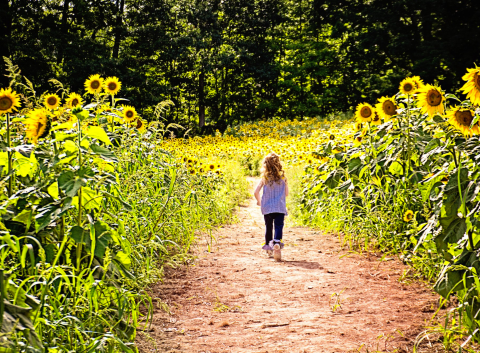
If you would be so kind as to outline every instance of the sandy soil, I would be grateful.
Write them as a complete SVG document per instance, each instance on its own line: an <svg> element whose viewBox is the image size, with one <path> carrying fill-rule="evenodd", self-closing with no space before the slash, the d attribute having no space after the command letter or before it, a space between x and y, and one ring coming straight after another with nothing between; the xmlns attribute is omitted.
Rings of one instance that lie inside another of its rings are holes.
<svg viewBox="0 0 480 353"><path fill-rule="evenodd" d="M263 217L253 198L238 210L239 223L220 228L216 234L217 241L212 253L207 253L205 242L200 242L198 249L198 260L194 266L168 271L165 281L152 289L152 296L169 305L171 314L156 307L150 332L139 332L137 342L141 352L323 352L412 352L414 338L424 330L437 306L438 298L426 285L418 283L402 283L399 279L406 267L394 258L383 259L379 254L355 254L342 247L337 236L302 227L285 228L284 237L285 247L282 251L282 262L276 262L261 250L264 234Z"/></svg>

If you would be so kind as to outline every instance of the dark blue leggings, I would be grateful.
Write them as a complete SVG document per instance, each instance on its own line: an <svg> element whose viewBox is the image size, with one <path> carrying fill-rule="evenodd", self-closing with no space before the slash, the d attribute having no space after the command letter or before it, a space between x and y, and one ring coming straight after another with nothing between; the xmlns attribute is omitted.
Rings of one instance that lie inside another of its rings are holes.
<svg viewBox="0 0 480 353"><path fill-rule="evenodd" d="M273 237L273 227L275 230L275 236L274 238L276 242L282 240L284 222L285 214L281 213L271 213L269 214L265 214L264 216L266 228L265 235L265 243L267 246L272 239Z"/></svg>

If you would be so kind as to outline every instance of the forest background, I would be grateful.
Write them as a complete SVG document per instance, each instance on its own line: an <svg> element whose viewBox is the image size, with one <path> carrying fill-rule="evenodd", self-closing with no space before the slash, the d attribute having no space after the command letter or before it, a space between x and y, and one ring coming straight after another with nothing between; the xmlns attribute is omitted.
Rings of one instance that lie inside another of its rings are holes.
<svg viewBox="0 0 480 353"><path fill-rule="evenodd" d="M399 82L406 76L419 74L426 82L439 84L453 93L462 86L461 78L466 67L471 67L477 59L480 46L480 1L474 0L164 0L0 0L0 57L10 57L40 91L52 90L47 78L57 78L73 91L83 91L85 76L90 74L113 75L119 77L125 89L121 94L134 102L141 115L148 120L152 118L155 105L160 101L171 100L175 105L169 109L166 119L171 122L198 128L197 132L212 132L216 129L224 130L228 125L248 121L273 118L287 119L320 116L349 110L362 101L374 102L378 96L396 94ZM8 86L7 77L1 77L0 87Z"/></svg>

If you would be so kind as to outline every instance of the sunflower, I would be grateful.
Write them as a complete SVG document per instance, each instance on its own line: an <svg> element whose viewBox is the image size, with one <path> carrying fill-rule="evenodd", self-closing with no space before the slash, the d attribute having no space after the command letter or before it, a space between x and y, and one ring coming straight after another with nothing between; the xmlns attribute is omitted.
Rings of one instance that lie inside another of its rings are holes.
<svg viewBox="0 0 480 353"><path fill-rule="evenodd" d="M85 81L84 86L85 84L85 89L88 93L93 94L100 93L102 89L104 79L99 76L101 75L95 74L97 75L92 75Z"/></svg>
<svg viewBox="0 0 480 353"><path fill-rule="evenodd" d="M415 82L415 84L417 91L422 88L423 88L425 84L424 83L422 79L418 76L414 76L410 78Z"/></svg>
<svg viewBox="0 0 480 353"><path fill-rule="evenodd" d="M209 168L207 169L211 171L215 170L216 167L215 164L209 164L207 168Z"/></svg>
<svg viewBox="0 0 480 353"><path fill-rule="evenodd" d="M137 113L134 107L128 106L122 106L123 108L123 116L125 121L128 122L132 122L137 119Z"/></svg>
<svg viewBox="0 0 480 353"><path fill-rule="evenodd" d="M375 105L376 111L383 120L388 121L390 120L392 116L396 115L397 106L396 106L395 102L394 97L388 98L390 97L383 97L377 100L380 102Z"/></svg>
<svg viewBox="0 0 480 353"><path fill-rule="evenodd" d="M471 110L465 108L455 107L447 112L446 117L448 118L448 122L463 133L466 136L471 136L475 134L480 134L480 128L477 122L472 128L471 124L474 118L475 113Z"/></svg>
<svg viewBox="0 0 480 353"><path fill-rule="evenodd" d="M47 136L49 132L50 128L50 123L48 119L48 111L44 108L38 108L31 111L30 116L25 120L26 132L26 137L35 144L37 144L39 138L43 138Z"/></svg>
<svg viewBox="0 0 480 353"><path fill-rule="evenodd" d="M147 127L144 121L139 117L138 117L134 123L134 125L136 128L140 133L144 133L147 129Z"/></svg>
<svg viewBox="0 0 480 353"><path fill-rule="evenodd" d="M440 87L435 86L431 85L427 85L420 89L417 99L421 107L421 111L423 114L427 113L431 117L437 114L443 115L444 111L444 107L443 102L445 99L442 92Z"/></svg>
<svg viewBox="0 0 480 353"><path fill-rule="evenodd" d="M55 109L60 105L60 97L57 96L59 95L48 93L47 93L44 98L44 104L46 108L54 110Z"/></svg>
<svg viewBox="0 0 480 353"><path fill-rule="evenodd" d="M19 106L20 108L20 102L19 95L9 87L5 89L0 89L0 115L13 112L15 109L15 112Z"/></svg>
<svg viewBox="0 0 480 353"><path fill-rule="evenodd" d="M404 213L403 220L406 222L410 222L414 217L414 212L412 210L408 210Z"/></svg>
<svg viewBox="0 0 480 353"><path fill-rule="evenodd" d="M377 111L375 111L374 114L373 119L372 117L371 124L374 125L380 125L381 123L381 119Z"/></svg>
<svg viewBox="0 0 480 353"><path fill-rule="evenodd" d="M189 172L191 175L195 175L196 174L196 170L192 168L189 170Z"/></svg>
<svg viewBox="0 0 480 353"><path fill-rule="evenodd" d="M480 105L480 68L475 65L475 69L467 69L467 73L461 78L466 81L467 81L461 89L465 95L466 93L468 97L472 103L476 105Z"/></svg>
<svg viewBox="0 0 480 353"><path fill-rule="evenodd" d="M107 77L104 82L103 85L106 92L112 95L115 95L121 88L121 83L117 77L113 76L114 77Z"/></svg>
<svg viewBox="0 0 480 353"><path fill-rule="evenodd" d="M358 147L359 146L361 145L363 138L363 136L361 135L357 135L359 136L355 136L354 139L354 146Z"/></svg>
<svg viewBox="0 0 480 353"><path fill-rule="evenodd" d="M399 88L400 92L406 95L411 95L415 93L416 93L417 88L416 83L412 78L405 78L400 84Z"/></svg>
<svg viewBox="0 0 480 353"><path fill-rule="evenodd" d="M357 121L360 122L370 122L374 115L374 109L370 104L366 103L359 103L357 107L355 115L357 117Z"/></svg>
<svg viewBox="0 0 480 353"><path fill-rule="evenodd" d="M332 133L329 137L329 140L334 140L335 139L335 135L333 134Z"/></svg>
<svg viewBox="0 0 480 353"><path fill-rule="evenodd" d="M74 108L83 104L83 101L80 95L76 93L71 93L68 97L66 101L66 105L70 108Z"/></svg>

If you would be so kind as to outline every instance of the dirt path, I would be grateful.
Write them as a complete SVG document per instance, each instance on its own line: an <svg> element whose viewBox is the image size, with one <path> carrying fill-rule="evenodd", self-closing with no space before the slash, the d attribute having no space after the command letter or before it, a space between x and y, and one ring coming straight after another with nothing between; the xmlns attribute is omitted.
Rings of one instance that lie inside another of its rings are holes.
<svg viewBox="0 0 480 353"><path fill-rule="evenodd" d="M253 198L238 211L239 223L221 228L217 233L218 242L212 253L205 252L204 245L200 244L199 259L195 266L169 272L165 281L154 288L153 295L171 307L170 315L158 308L154 315L152 330L148 333L140 333L138 341L141 352L281 352L289 353L306 352L392 351L412 352L412 342L428 322L437 304L437 297L425 286L417 283L407 284L398 281L406 267L396 260L381 261L381 256L352 254L341 248L337 237L307 228L285 227L284 240L286 245L282 253L283 261L279 263L268 257L260 248L263 242L263 218Z"/></svg>

